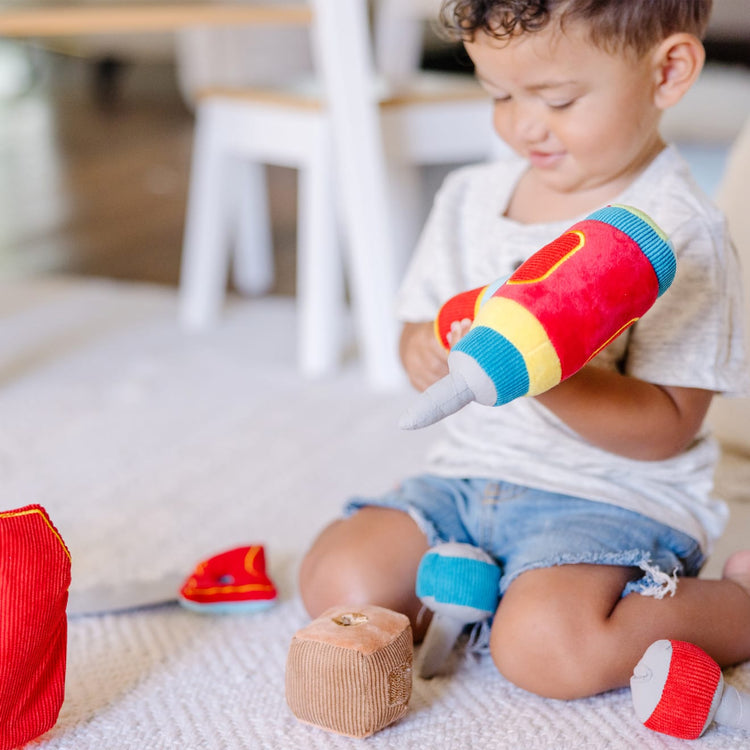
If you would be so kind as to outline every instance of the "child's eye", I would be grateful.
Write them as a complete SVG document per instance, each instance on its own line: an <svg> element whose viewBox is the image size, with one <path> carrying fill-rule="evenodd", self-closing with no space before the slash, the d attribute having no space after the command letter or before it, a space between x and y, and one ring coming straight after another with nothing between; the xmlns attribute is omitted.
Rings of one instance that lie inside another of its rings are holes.
<svg viewBox="0 0 750 750"><path fill-rule="evenodd" d="M557 102L547 102L547 106L551 109L558 110L562 110L567 108L571 106L575 101L575 99L568 100Z"/></svg>
<svg viewBox="0 0 750 750"><path fill-rule="evenodd" d="M495 94L492 98L495 103L505 103L510 101L511 97L508 95L499 96Z"/></svg>

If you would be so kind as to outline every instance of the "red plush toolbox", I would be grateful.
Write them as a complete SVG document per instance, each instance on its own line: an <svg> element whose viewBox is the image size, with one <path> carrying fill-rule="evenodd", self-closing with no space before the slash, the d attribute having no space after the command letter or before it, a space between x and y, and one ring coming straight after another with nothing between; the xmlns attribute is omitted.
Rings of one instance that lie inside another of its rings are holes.
<svg viewBox="0 0 750 750"><path fill-rule="evenodd" d="M66 609L71 578L70 553L42 506L30 505L19 509L0 513L0 750L10 750L31 741L51 728L56 722L64 697L67 633Z"/></svg>

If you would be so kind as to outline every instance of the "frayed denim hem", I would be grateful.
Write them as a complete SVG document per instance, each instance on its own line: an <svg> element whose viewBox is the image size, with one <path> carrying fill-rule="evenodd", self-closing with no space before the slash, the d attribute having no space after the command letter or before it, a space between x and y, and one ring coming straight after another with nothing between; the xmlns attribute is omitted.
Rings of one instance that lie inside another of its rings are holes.
<svg viewBox="0 0 750 750"><path fill-rule="evenodd" d="M628 582L623 589L621 597L634 593L659 599L676 594L679 576L696 577L702 566L703 558L690 560L690 569L686 570L682 563L672 554L663 555L673 559L669 560L670 573L665 572L664 565L654 561L651 554L643 550L631 550L600 555L562 555L554 559L542 560L513 571L512 575L503 575L500 584L500 592L501 596L506 592L509 586L520 574L531 570L555 567L562 565L589 564L639 568L645 573L641 577Z"/></svg>
<svg viewBox="0 0 750 750"><path fill-rule="evenodd" d="M667 596L673 597L677 590L679 574L682 572L679 567L675 567L670 575L658 567L643 560L639 565L640 569L644 571L645 575L638 579L627 584L623 592L623 596L633 592L645 596L649 596L659 600Z"/></svg>

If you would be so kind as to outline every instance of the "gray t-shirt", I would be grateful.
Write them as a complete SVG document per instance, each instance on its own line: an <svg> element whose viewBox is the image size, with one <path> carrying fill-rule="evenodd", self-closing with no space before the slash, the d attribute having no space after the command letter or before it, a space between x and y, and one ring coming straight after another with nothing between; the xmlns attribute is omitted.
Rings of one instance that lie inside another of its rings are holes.
<svg viewBox="0 0 750 750"><path fill-rule="evenodd" d="M618 505L641 513L691 535L708 551L723 529L727 514L725 504L712 496L714 468L718 457L717 445L704 428L690 447L678 456L662 461L638 461L611 454L588 443L532 398L522 398L497 408L472 404L442 422L441 435L428 457L425 470L442 476L491 478ZM731 395L743 395L747 388L747 367L742 326L742 297L737 256L727 234L724 217L696 185L684 160L669 146L614 202L633 206L647 213L671 239L678 260L674 283L643 318L596 356L594 363L656 384L700 388ZM522 225L503 216L516 184L528 165L514 156L500 161L461 169L451 174L440 189L398 297L398 316L404 322L432 321L442 303L458 292L481 286L512 272L519 263L564 232L574 221Z"/></svg>

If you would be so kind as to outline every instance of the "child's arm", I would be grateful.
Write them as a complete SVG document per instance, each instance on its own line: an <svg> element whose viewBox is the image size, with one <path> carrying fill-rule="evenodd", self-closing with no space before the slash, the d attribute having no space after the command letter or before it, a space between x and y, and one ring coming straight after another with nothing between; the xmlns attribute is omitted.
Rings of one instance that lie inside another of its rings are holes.
<svg viewBox="0 0 750 750"><path fill-rule="evenodd" d="M629 458L641 460L662 460L678 454L691 443L700 427L709 407L713 394L703 389L661 386L588 364L577 373L548 391L535 398L582 437L598 447Z"/></svg>
<svg viewBox="0 0 750 750"><path fill-rule="evenodd" d="M427 389L401 418L400 427L412 430L432 424L473 401L490 406L499 406L522 396L536 396L570 377L644 314L673 282L676 263L673 248L664 234L642 211L624 206L610 206L595 212L531 256L504 282L458 295L446 303L436 321L441 340L445 324L460 314L475 313L470 332L462 341L452 347L447 361L449 374Z"/></svg>

